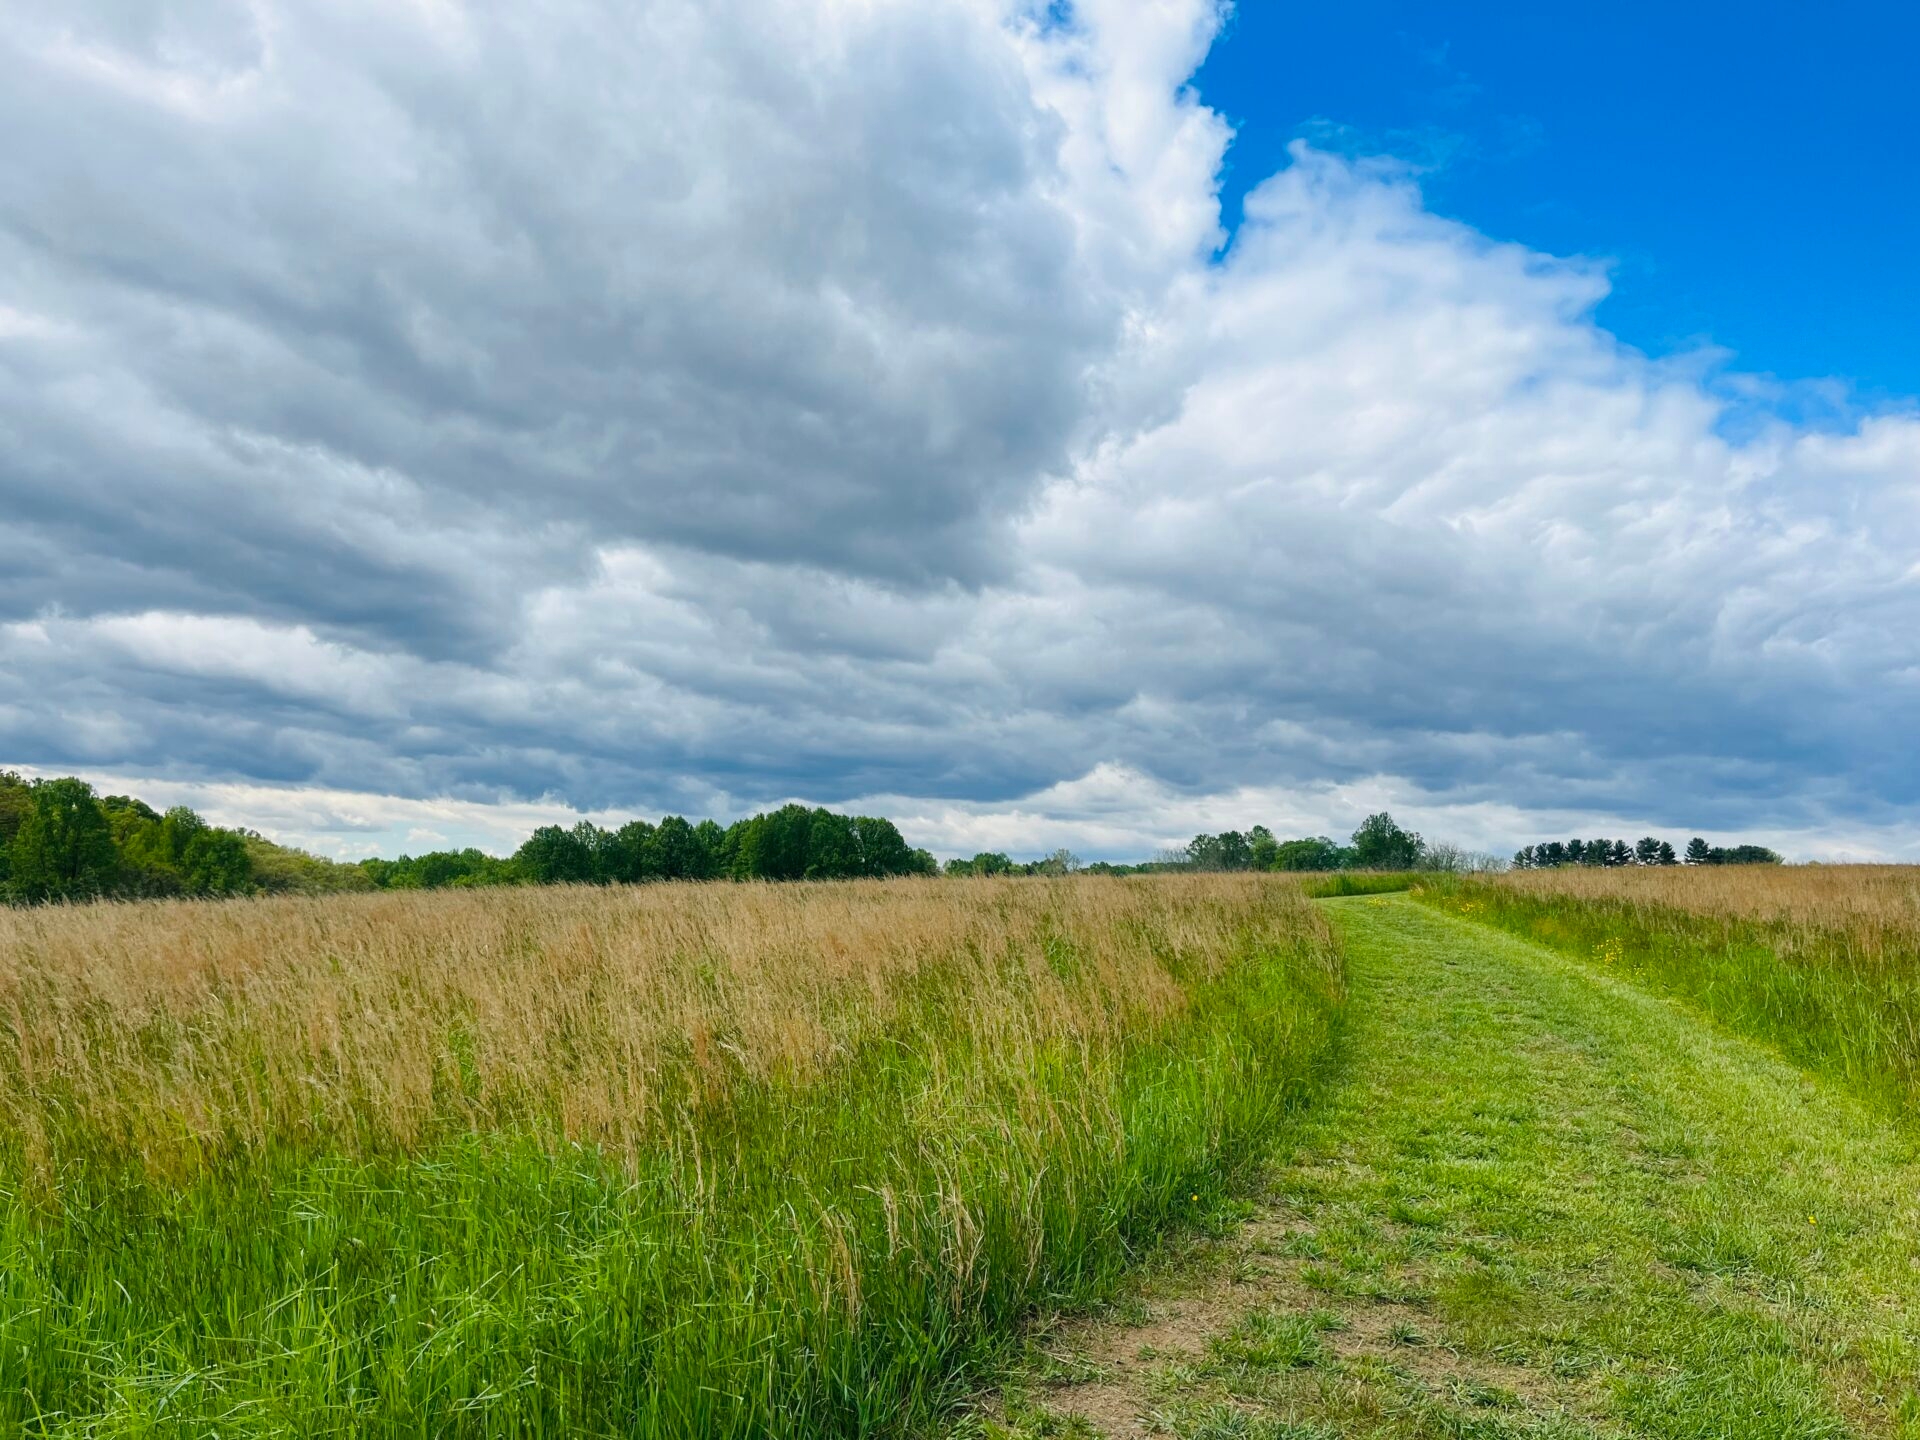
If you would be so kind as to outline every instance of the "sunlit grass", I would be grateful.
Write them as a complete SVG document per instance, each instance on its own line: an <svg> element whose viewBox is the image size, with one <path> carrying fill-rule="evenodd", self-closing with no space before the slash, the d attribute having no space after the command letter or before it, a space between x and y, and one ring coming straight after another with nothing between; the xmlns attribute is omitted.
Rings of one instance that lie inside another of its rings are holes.
<svg viewBox="0 0 1920 1440"><path fill-rule="evenodd" d="M834 1435L896 1432L937 1411L1028 1313L1097 1295L1160 1233L1209 1206L1259 1157L1322 1054L1339 1008L1339 973L1325 924L1294 886L1267 877L510 891L13 912L0 917L0 1420L29 1434Z"/></svg>
<svg viewBox="0 0 1920 1440"><path fill-rule="evenodd" d="M1425 882L1420 897L1454 914L1496 926L1627 975L1696 1004L1738 1031L1766 1039L1797 1060L1909 1110L1920 1103L1920 866L1744 866L1598 869L1577 867Z"/></svg>

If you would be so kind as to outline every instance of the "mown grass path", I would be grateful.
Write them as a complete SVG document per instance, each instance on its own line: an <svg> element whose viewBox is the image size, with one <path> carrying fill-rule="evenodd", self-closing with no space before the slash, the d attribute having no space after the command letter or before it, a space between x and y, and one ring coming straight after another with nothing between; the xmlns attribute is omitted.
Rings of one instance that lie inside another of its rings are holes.
<svg viewBox="0 0 1920 1440"><path fill-rule="evenodd" d="M1037 1362L966 1430L1015 1435L1175 1435L1197 1440L1339 1436L1638 1436L1738 1440L1856 1435L1920 1436L1920 1151L1914 1131L1759 1047L1590 966L1392 896L1326 902L1348 950L1352 1006L1345 1075L1285 1143L1265 1198L1229 1237L1148 1280L1130 1313L1045 1338Z"/></svg>

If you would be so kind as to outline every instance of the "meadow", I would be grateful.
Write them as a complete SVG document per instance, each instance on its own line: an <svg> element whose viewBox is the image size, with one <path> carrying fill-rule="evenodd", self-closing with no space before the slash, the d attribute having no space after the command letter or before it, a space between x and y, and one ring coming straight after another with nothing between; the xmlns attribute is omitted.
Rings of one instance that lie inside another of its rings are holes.
<svg viewBox="0 0 1920 1440"><path fill-rule="evenodd" d="M1827 1072L1901 1110L1920 1106L1920 866L1567 867L1422 882L1416 894L1448 912L1499 928L1632 977L1636 982L1686 1001L1733 1030L1765 1040L1805 1066Z"/></svg>
<svg viewBox="0 0 1920 1440"><path fill-rule="evenodd" d="M1310 1437L1920 1437L1920 1131L1920 867L1549 869L1494 876L1207 874L525 887L0 910L0 1431L35 1436L687 1436Z"/></svg>
<svg viewBox="0 0 1920 1440"><path fill-rule="evenodd" d="M1031 1316L1104 1296L1129 1265L1247 1179L1321 1068L1342 1013L1341 971L1326 921L1296 886L1253 875L1110 879L517 889L53 907L0 912L0 1426L23 1435L822 1435L908 1432L944 1410Z"/></svg>

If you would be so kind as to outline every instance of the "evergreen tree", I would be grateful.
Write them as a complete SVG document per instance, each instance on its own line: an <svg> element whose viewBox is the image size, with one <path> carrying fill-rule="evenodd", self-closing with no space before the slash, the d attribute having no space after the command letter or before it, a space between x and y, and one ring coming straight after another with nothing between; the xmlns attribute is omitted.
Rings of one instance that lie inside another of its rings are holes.
<svg viewBox="0 0 1920 1440"><path fill-rule="evenodd" d="M1685 852L1685 863L1692 865L1702 865L1711 863L1711 848L1704 838L1696 836L1688 842Z"/></svg>

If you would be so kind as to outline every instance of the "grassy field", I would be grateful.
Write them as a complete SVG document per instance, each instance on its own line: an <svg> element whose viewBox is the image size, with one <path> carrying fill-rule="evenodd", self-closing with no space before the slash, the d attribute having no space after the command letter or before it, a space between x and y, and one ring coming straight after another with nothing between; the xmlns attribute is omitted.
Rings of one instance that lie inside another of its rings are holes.
<svg viewBox="0 0 1920 1440"><path fill-rule="evenodd" d="M1105 1294L1127 1264L1245 1180L1314 1073L1340 1016L1340 975L1324 917L1291 886L1249 876L1170 879L523 890L0 911L0 1427L24 1435L826 1435L906 1432L938 1415L1031 1314Z"/></svg>
<svg viewBox="0 0 1920 1440"><path fill-rule="evenodd" d="M1733 866L1605 869L1575 867L1426 883L1419 895L1447 911L1585 958L1691 1003L1732 1029L1767 1040L1803 1064L1831 1073L1905 1111L1920 1106L1920 866Z"/></svg>
<svg viewBox="0 0 1920 1440"><path fill-rule="evenodd" d="M1217 1238L1154 1270L1098 1323L1061 1325L1036 1338L1031 1357L954 1429L955 1437L1223 1440L1841 1440L1841 1436L1920 1438L1920 1150L1915 1131L1834 1079L1810 1075L1769 1047L1705 1024L1691 1008L1649 992L1603 961L1563 955L1396 895L1327 902L1349 963L1350 1015L1344 1080L1284 1133L1265 1189Z"/></svg>
<svg viewBox="0 0 1920 1440"><path fill-rule="evenodd" d="M1469 877L1217 875L477 891L0 912L0 1431L33 1435L918 1436L1220 1440L1920 1439L1919 869L1758 867Z"/></svg>

